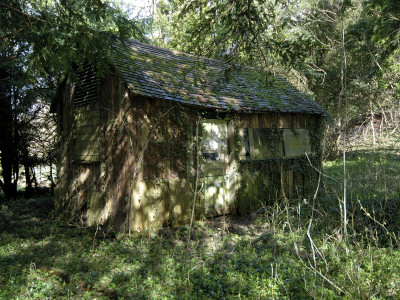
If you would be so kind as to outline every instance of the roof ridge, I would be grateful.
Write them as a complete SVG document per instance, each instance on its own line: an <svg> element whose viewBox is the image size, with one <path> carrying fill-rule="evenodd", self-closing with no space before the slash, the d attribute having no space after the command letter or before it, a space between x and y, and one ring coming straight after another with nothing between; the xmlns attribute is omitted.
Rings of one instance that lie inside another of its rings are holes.
<svg viewBox="0 0 400 300"><path fill-rule="evenodd" d="M148 44L131 39L120 44L113 44L118 50L112 59L114 66L131 91L136 94L150 97L185 103L191 105L228 110L262 112L270 111L281 112L291 112L327 115L320 105L307 94L294 87L284 76L278 73L267 72L254 66L247 66L229 63L223 60L208 58ZM232 72L226 72L228 68L232 68Z"/></svg>
<svg viewBox="0 0 400 300"><path fill-rule="evenodd" d="M128 41L141 45L145 47L148 47L157 49L171 53L175 55L187 56L188 57L206 60L213 61L225 64L227 64L227 62L223 60L219 59L211 58L204 56L197 55L189 53L183 52L177 50L165 48L138 41L133 39L128 39Z"/></svg>
<svg viewBox="0 0 400 300"><path fill-rule="evenodd" d="M216 62L225 65L229 66L233 66L235 69L240 68L244 69L242 68L253 70L261 70L255 66L252 66L244 64L233 64L221 59L212 58L204 56L197 55L180 51L172 49L165 48L158 46L153 45L143 42L138 41L134 39L128 39L127 42L133 42L134 44L138 44L144 47L156 49L164 51L173 54L177 56L185 56L190 58L194 58L208 61L212 62ZM281 77L285 80L289 80L286 77L279 73L274 73L271 71L263 70L261 71L266 72L271 72L271 74L275 77Z"/></svg>

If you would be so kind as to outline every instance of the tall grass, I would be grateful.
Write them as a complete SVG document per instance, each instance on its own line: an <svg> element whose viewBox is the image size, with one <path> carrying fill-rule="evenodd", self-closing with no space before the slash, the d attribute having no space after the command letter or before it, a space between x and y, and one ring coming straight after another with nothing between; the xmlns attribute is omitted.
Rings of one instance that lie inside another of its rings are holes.
<svg viewBox="0 0 400 300"><path fill-rule="evenodd" d="M52 218L52 198L46 198L14 201L0 208L0 298L92 298L172 299L176 298L213 299L343 299L398 299L400 295L400 259L399 240L400 216L398 207L400 198L400 155L393 150L376 149L372 151L358 150L347 154L348 196L348 243L345 242L343 229L342 160L326 162L320 188L316 200L302 198L280 201L246 217L227 216L194 223L191 233L190 248L187 241L189 226L183 226L177 229L162 228L158 232L129 236L122 234L112 235L97 228L79 228Z"/></svg>

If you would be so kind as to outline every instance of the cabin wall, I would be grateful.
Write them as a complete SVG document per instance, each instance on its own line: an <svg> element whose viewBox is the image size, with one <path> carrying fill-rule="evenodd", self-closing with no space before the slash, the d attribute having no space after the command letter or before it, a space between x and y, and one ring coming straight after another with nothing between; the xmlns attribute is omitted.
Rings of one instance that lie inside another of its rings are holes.
<svg viewBox="0 0 400 300"><path fill-rule="evenodd" d="M310 197L315 190L318 179L318 174L313 167L321 168L322 151L321 146L323 127L323 120L320 116L300 114L266 113L260 114L242 114L238 115L236 142L238 146L238 158L239 170L238 175L237 214L245 214L264 206L273 204L276 200L287 198ZM264 132L266 142L263 146L264 152L259 152L260 146L255 141L260 132ZM246 133L248 142L246 146Z"/></svg>
<svg viewBox="0 0 400 300"><path fill-rule="evenodd" d="M196 117L174 103L147 98L130 94L127 90L123 90L123 94L118 97L114 97L107 111L105 134L105 177L106 197L112 207L109 219L113 226L138 231L165 224L181 224L187 221L192 202L187 200L193 198L192 189L195 171L189 164L193 157L193 151L191 145L193 138L193 127Z"/></svg>
<svg viewBox="0 0 400 300"><path fill-rule="evenodd" d="M193 202L197 170L199 176L195 218L227 213L247 213L283 197L294 197L307 195L313 190L317 176L304 155L297 156L300 150L305 150L316 167L320 166L322 118L310 115L266 113L252 114L221 114L211 117L208 111L200 111L195 108L164 100L159 100L133 95L117 76L108 76L99 86L99 101L75 107L73 103L74 88L73 83L65 89L62 102L58 106L59 157L58 172L58 182L55 192L57 210L89 225L104 224L123 231L141 231L167 224L180 225L189 221ZM196 148L197 142L201 145L205 138L204 123L207 119L218 119L221 124L226 120L226 148L224 154L222 173L213 173L212 167ZM309 145L305 145L304 129L309 130ZM222 206L207 208L218 202L221 195L224 202ZM268 147L263 147L263 137L267 132ZM290 149L284 146L291 142Z"/></svg>
<svg viewBox="0 0 400 300"><path fill-rule="evenodd" d="M74 161L91 162L96 162L100 161L101 149L102 149L101 120L101 112L100 103L96 101L96 103L79 106L74 108L74 142L72 153L72 158Z"/></svg>
<svg viewBox="0 0 400 300"><path fill-rule="evenodd" d="M100 98L97 101L77 106L74 103L74 98L76 91L76 86L73 82L67 85L57 106L58 155L57 174L57 185L55 189L55 197L56 211L61 214L68 214L70 217L83 222L93 222L95 217L89 212L97 211L102 204L100 200L105 198L102 182L101 163L103 145L102 124L102 102Z"/></svg>
<svg viewBox="0 0 400 300"><path fill-rule="evenodd" d="M110 224L114 229L139 231L165 224L181 224L188 221L191 211L196 168L193 164L196 151L193 144L197 115L174 103L152 99L131 94L116 76L110 76L102 82L98 102L74 107L73 100L73 84L65 91L63 103L58 107L59 113L63 110L64 114L58 121L59 135L59 164L58 181L55 198L58 211L65 213L89 225ZM198 201L197 206L203 205Z"/></svg>

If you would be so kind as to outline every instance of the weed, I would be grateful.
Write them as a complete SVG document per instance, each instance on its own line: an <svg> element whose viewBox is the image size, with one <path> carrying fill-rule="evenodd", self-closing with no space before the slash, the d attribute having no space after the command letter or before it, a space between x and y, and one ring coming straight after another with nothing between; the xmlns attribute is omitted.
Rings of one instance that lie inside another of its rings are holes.
<svg viewBox="0 0 400 300"><path fill-rule="evenodd" d="M93 239L95 229L63 224L51 217L53 207L52 198L21 199L3 204L0 209L0 298L62 298L105 299L112 298L157 299L190 298L218 299L222 298L281 299L305 299L312 298L335 299L343 298L356 299L400 298L400 252L398 243L400 220L398 216L400 159L395 152L379 152L359 151L348 156L349 194L348 200L349 222L349 245L345 244L341 219L341 161L327 162L321 191L315 203L310 199L293 199L262 208L256 213L243 217L228 216L193 223L191 234L191 247L187 247L188 225L177 229L165 228L152 235L135 234L131 236L119 234L115 238L105 237Z"/></svg>

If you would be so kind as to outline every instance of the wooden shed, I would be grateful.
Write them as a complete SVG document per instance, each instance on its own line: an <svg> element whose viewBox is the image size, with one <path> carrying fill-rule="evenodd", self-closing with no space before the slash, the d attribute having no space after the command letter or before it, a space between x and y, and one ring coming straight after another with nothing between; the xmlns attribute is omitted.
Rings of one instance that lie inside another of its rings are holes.
<svg viewBox="0 0 400 300"><path fill-rule="evenodd" d="M316 167L321 166L321 139L325 112L316 102L297 90L279 75L264 75L249 67L232 68L221 61L189 55L129 40L125 45L117 46L124 54L115 55L109 73L101 80L96 77L95 70L88 65L79 68L74 79L62 86L54 106L57 113L59 145L58 182L55 191L56 209L89 225L106 224L118 230L145 230L166 224L177 225L188 222L194 204L196 219L230 213L243 214L282 198L306 197L315 185L318 175L310 162Z"/></svg>

